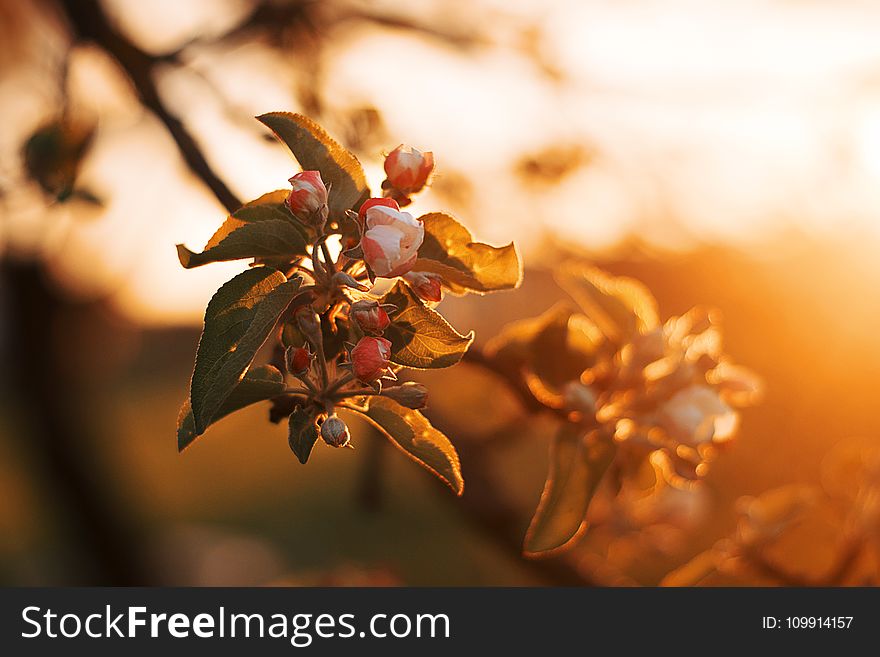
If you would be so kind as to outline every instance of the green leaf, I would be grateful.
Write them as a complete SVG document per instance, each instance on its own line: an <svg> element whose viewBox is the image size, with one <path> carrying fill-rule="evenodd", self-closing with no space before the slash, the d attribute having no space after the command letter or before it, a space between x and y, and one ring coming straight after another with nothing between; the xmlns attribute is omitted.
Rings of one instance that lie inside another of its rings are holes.
<svg viewBox="0 0 880 657"><path fill-rule="evenodd" d="M265 194L248 203L229 216L208 242L202 253L195 253L181 244L177 245L178 256L183 268L191 268L214 262L250 258L276 258L280 256L307 256L306 245L311 241L306 228L291 216L284 205L288 192L284 189Z"/></svg>
<svg viewBox="0 0 880 657"><path fill-rule="evenodd" d="M261 122L272 130L278 138L286 144L304 170L318 170L325 184L331 187L329 202L330 217L337 220L344 216L345 210L352 208L357 210L361 203L371 195L361 165L355 156L330 137L322 127L307 117L297 114L282 112L273 112L257 117Z"/></svg>
<svg viewBox="0 0 880 657"><path fill-rule="evenodd" d="M248 269L223 285L213 297L207 307L202 335L199 342L190 390L190 398L197 433L202 433L214 418L251 363L260 347L266 340L280 316L292 300L302 280L297 278L288 281L282 273L265 267Z"/></svg>
<svg viewBox="0 0 880 657"><path fill-rule="evenodd" d="M458 454L449 439L439 431L431 426L428 420L418 411L408 409L385 397L374 396L369 398L369 408L365 411L359 411L399 448L411 458L444 481L458 495L462 494L464 486Z"/></svg>
<svg viewBox="0 0 880 657"><path fill-rule="evenodd" d="M187 269L214 262L260 257L303 256L307 255L305 233L289 220L273 219L244 224L231 232L215 245L200 253L194 253L182 245L177 245L179 259L183 267Z"/></svg>
<svg viewBox="0 0 880 657"><path fill-rule="evenodd" d="M609 339L621 343L630 339L639 333L650 331L658 326L659 320L656 302L649 290L640 282L631 278L613 276L597 268L583 265L568 265L556 274L557 282L583 309L587 315Z"/></svg>
<svg viewBox="0 0 880 657"><path fill-rule="evenodd" d="M251 223L260 221L284 219L294 222L298 221L289 213L285 203L290 191L283 189L269 192L246 204L234 212L231 217L243 222Z"/></svg>
<svg viewBox="0 0 880 657"><path fill-rule="evenodd" d="M319 432L315 420L315 414L298 406L289 417L288 424L288 441L290 448L302 464L307 463L313 447L318 438Z"/></svg>
<svg viewBox="0 0 880 657"><path fill-rule="evenodd" d="M441 213L430 213L419 218L425 225L425 239L419 250L415 270L435 273L441 276L445 285L454 292L461 293L466 291L485 292L516 288L520 285L522 278L522 265L513 243L503 247L495 247L474 241L470 232L451 216Z"/></svg>
<svg viewBox="0 0 880 657"><path fill-rule="evenodd" d="M234 412L252 404L277 396L284 390L285 386L283 375L279 370L270 365L264 365L247 371L242 379L225 400L211 421L212 423ZM195 422L189 398L187 398L181 408L178 419L177 435L179 452L189 446L200 434L196 429Z"/></svg>
<svg viewBox="0 0 880 657"><path fill-rule="evenodd" d="M583 427L568 422L560 430L551 449L549 474L540 501L525 538L524 551L526 556L546 556L569 547L583 534L587 527L586 515L592 498L602 478L613 460L615 449L611 440L594 429L585 435Z"/></svg>
<svg viewBox="0 0 880 657"><path fill-rule="evenodd" d="M421 300L405 283L399 281L382 300L382 304L392 304L398 308L390 313L391 324L385 331L385 337L392 342L392 363L412 368L428 369L449 367L459 362L474 339L473 331L466 336L458 333L439 313L425 306Z"/></svg>

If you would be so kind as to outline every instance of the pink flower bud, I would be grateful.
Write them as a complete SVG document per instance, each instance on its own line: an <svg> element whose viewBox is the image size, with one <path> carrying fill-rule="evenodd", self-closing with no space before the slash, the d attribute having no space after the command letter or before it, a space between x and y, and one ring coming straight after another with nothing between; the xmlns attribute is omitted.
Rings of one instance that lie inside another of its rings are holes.
<svg viewBox="0 0 880 657"><path fill-rule="evenodd" d="M377 301L365 299L356 302L351 305L350 316L365 333L374 334L380 335L390 324L390 319L387 313Z"/></svg>
<svg viewBox="0 0 880 657"><path fill-rule="evenodd" d="M384 167L388 181L392 187L405 196L417 192L423 188L434 167L433 154L429 152L423 153L409 146L401 144L386 157Z"/></svg>
<svg viewBox="0 0 880 657"><path fill-rule="evenodd" d="M383 389L381 395L391 399L401 405L407 408L416 410L425 408L427 404L427 389L424 385L414 382L406 382L401 385Z"/></svg>
<svg viewBox="0 0 880 657"><path fill-rule="evenodd" d="M410 214L381 205L374 205L366 210L365 230L361 243L365 261L376 276L390 278L403 275L412 269L418 256L418 250L424 239L424 225Z"/></svg>
<svg viewBox="0 0 880 657"><path fill-rule="evenodd" d="M349 444L350 438L350 434L346 424L335 414L328 417L321 425L321 436L325 443L334 447L343 447Z"/></svg>
<svg viewBox="0 0 880 657"><path fill-rule="evenodd" d="M307 372L311 366L313 356L305 347L289 347L285 354L286 364L289 372L294 375L301 375Z"/></svg>
<svg viewBox="0 0 880 657"><path fill-rule="evenodd" d="M360 208L358 213L358 217L361 223L364 224L367 212L371 207L382 206L390 208L399 211L400 209L398 203L394 199L388 198L370 198L365 201Z"/></svg>
<svg viewBox="0 0 880 657"><path fill-rule="evenodd" d="M385 338L368 336L361 339L351 351L351 358L353 366L353 371L358 380L365 383L369 383L378 379L384 374L389 365L391 352L391 342Z"/></svg>
<svg viewBox="0 0 880 657"><path fill-rule="evenodd" d="M438 302L442 300L441 279L440 275L424 272L411 271L403 276L413 290L418 296L424 300L434 302Z"/></svg>
<svg viewBox="0 0 880 657"><path fill-rule="evenodd" d="M295 175L289 179L292 189L286 201L288 208L295 217L305 223L315 225L323 225L328 215L328 193L318 171L304 171Z"/></svg>

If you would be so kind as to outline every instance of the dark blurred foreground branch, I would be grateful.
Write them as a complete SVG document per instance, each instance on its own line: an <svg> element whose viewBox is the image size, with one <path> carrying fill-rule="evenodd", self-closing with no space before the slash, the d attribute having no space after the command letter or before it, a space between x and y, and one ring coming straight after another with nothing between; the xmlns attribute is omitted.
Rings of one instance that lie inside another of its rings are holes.
<svg viewBox="0 0 880 657"><path fill-rule="evenodd" d="M110 473L96 448L101 423L93 417L81 371L58 366L68 356L61 351L58 329L77 308L56 286L49 282L41 263L7 258L0 262L0 279L13 321L9 323L9 362L5 363L15 401L16 414L22 424L23 448L27 450L37 470L44 473L44 484L49 494L49 513L57 519L56 525L78 561L69 568L75 579L67 584L128 586L149 584L152 579L130 511L122 507ZM77 345L68 340L63 342L63 349L76 349Z"/></svg>
<svg viewBox="0 0 880 657"><path fill-rule="evenodd" d="M76 40L93 42L112 56L127 73L139 95L142 103L161 121L172 137L187 166L211 191L217 199L230 213L239 208L242 203L210 166L194 138L179 119L168 110L159 93L154 78L156 65L174 60L174 58L153 56L143 51L126 38L111 25L97 0L68 0L63 3L67 18Z"/></svg>

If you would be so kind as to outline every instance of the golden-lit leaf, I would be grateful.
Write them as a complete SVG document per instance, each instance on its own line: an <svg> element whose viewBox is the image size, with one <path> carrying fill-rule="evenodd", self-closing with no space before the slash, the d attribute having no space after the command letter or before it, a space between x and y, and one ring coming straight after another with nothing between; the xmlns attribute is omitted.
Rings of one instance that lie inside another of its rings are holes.
<svg viewBox="0 0 880 657"><path fill-rule="evenodd" d="M470 232L451 216L441 213L430 213L419 218L425 225L425 239L419 250L415 270L435 273L441 276L445 285L454 293L475 292L485 292L516 288L522 281L522 264L513 243L499 248L474 241Z"/></svg>
<svg viewBox="0 0 880 657"><path fill-rule="evenodd" d="M286 219L296 221L287 209L285 202L291 190L282 189L266 193L254 200L249 202L234 212L231 217L245 223L250 223L268 220Z"/></svg>
<svg viewBox="0 0 880 657"><path fill-rule="evenodd" d="M718 560L718 554L713 548L699 554L683 565L669 573L660 581L659 585L665 587L689 587L698 585L717 570Z"/></svg>
<svg viewBox="0 0 880 657"><path fill-rule="evenodd" d="M302 279L296 278L288 281L281 272L261 267L247 270L226 283L215 293L207 307L202 335L199 342L190 390L190 399L197 433L202 433L215 417L248 368L261 345L265 342L280 316L297 292Z"/></svg>
<svg viewBox="0 0 880 657"><path fill-rule="evenodd" d="M273 112L257 117L261 122L272 130L280 140L286 144L304 170L316 170L320 172L323 182L331 188L329 200L330 218L340 219L347 209L353 208L357 210L361 203L369 197L370 193L361 165L355 156L330 137L323 128L309 118L302 115L285 112Z"/></svg>
<svg viewBox="0 0 880 657"><path fill-rule="evenodd" d="M306 245L312 241L303 225L298 223L287 210L284 202L288 194L287 190L277 190L266 194L246 204L230 215L210 239L201 253L196 253L181 244L177 245L178 256L183 268L191 268L214 262L251 258L271 258L306 255Z"/></svg>
<svg viewBox="0 0 880 657"><path fill-rule="evenodd" d="M433 427L425 417L417 411L408 409L385 397L374 396L369 398L369 408L362 413L398 447L410 457L444 481L458 495L462 495L464 484L461 473L459 457L454 447L447 437Z"/></svg>
<svg viewBox="0 0 880 657"><path fill-rule="evenodd" d="M591 501L615 454L614 444L597 430L584 433L584 429L574 424L568 423L563 425L555 439L550 456L550 468L542 496L525 538L524 552L527 557L546 556L569 547L583 534L587 527L586 515Z"/></svg>
<svg viewBox="0 0 880 657"><path fill-rule="evenodd" d="M315 414L298 406L289 417L288 424L288 444L302 465L307 463L313 447L318 438L319 432L315 420Z"/></svg>
<svg viewBox="0 0 880 657"><path fill-rule="evenodd" d="M610 340L624 343L638 333L649 331L658 326L659 321L656 302L649 290L642 283L631 278L614 276L594 267L573 264L564 267L556 274L557 281L583 309L588 317L595 323Z"/></svg>
<svg viewBox="0 0 880 657"><path fill-rule="evenodd" d="M228 396L212 419L212 423L238 410L255 403L269 399L278 395L284 390L285 385L283 376L279 370L270 365L264 365L249 370ZM180 410L177 429L178 449L181 451L187 447L200 435L196 428L189 397L188 396Z"/></svg>
<svg viewBox="0 0 880 657"><path fill-rule="evenodd" d="M438 313L424 304L408 285L399 281L395 286L382 300L382 304L391 304L398 308L389 314L392 323L385 331L384 335L392 344L392 362L408 367L423 369L429 369L449 367L459 362L474 339L473 331L466 336L460 334Z"/></svg>
<svg viewBox="0 0 880 657"><path fill-rule="evenodd" d="M307 255L307 239L303 231L289 220L273 220L245 223L231 232L213 246L200 253L195 253L181 244L177 245L178 256L182 266L188 269L215 262L252 258L265 258L282 257L286 259Z"/></svg>

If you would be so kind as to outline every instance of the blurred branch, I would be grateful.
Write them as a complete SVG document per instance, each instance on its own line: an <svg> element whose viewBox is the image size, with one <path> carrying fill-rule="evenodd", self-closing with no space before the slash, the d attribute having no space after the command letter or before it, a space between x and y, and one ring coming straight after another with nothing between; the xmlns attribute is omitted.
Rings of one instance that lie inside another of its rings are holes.
<svg viewBox="0 0 880 657"><path fill-rule="evenodd" d="M77 40L93 42L111 55L127 73L139 95L142 103L162 122L174 140L180 153L189 169L208 187L217 199L230 213L239 208L242 203L210 166L194 138L179 119L167 109L158 91L154 78L154 69L158 64L176 61L174 56L153 56L140 49L115 29L107 19L97 0L68 0L63 3L68 21Z"/></svg>
<svg viewBox="0 0 880 657"><path fill-rule="evenodd" d="M347 22L367 22L383 27L415 32L453 46L464 48L473 47L487 42L487 38L477 29L457 29L453 24L443 26L437 21L419 21L403 16L375 10L366 9L361 5L348 5L341 3L321 3L316 0L290 0L286 2L260 2L244 22L223 36L220 40L236 39L255 31L277 33L285 30L292 25L301 25L318 35Z"/></svg>
<svg viewBox="0 0 880 657"><path fill-rule="evenodd" d="M78 307L48 280L42 263L8 258L0 261L0 283L7 295L11 317L9 362L4 364L24 427L22 445L31 452L35 465L44 474L51 512L57 514L57 525L67 536L79 561L70 568L77 584L127 586L151 584L152 575L142 550L143 542L129 508L123 508L113 482L115 476L104 463L97 446L101 439L99 422L93 415L82 370L59 367L66 357L59 349L76 349L78 345L66 339L62 344L57 333L63 322L70 322L70 313Z"/></svg>

